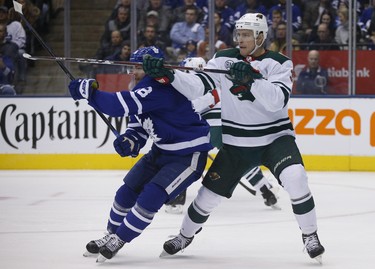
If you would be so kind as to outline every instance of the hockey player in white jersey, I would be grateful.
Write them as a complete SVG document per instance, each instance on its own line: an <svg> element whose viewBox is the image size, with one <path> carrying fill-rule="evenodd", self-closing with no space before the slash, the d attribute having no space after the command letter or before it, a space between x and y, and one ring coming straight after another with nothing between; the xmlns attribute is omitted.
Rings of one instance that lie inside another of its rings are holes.
<svg viewBox="0 0 375 269"><path fill-rule="evenodd" d="M148 138L153 140L151 149L141 158L137 162L125 176L122 184L116 192L107 223L107 235L102 238L90 241L86 246L87 251L86 255L97 255L97 262L102 262L115 256L122 247L141 235L144 230L150 225L159 209L168 201L172 200L194 182L200 179L206 165L208 152L212 147L209 141L209 125L192 109L191 102L169 84L165 85L158 83L152 78L143 74L143 78L139 81L131 91L123 91L112 93L99 90L93 86L94 79L75 79L69 85L70 94L75 100L86 99L91 106L107 115L116 116L129 116L129 122L125 133L118 136L114 141L114 147L118 154L123 157L129 156L136 157ZM132 53L130 61L141 62L144 56L164 57L161 50L152 46L139 49Z"/></svg>
<svg viewBox="0 0 375 269"><path fill-rule="evenodd" d="M158 59L150 58L143 62L143 67L146 73L161 83L165 82L164 78L171 74L169 81L176 89L192 100L204 94L207 87L221 89L223 145L203 180L203 184L183 220L179 235L172 239L165 242L163 255L168 254L172 255L187 247L192 241L195 235L202 227L211 213L220 203L222 197L230 198L241 177L249 168L264 165L271 171L280 184L289 194L293 211L299 227L302 233L302 241L310 257L315 258L320 262L324 249L319 240L317 233L317 221L314 200L308 184L308 180L301 155L295 141L295 133L291 122L288 116L288 103L292 87L292 76L293 64L291 60L282 54L266 50L263 45L268 31L266 17L259 13L249 13L242 16L235 24L234 39L238 44L238 48L230 49L217 52L207 65L207 69L215 69L228 70L228 74L208 73L190 74L176 70L172 71L163 67L163 61Z"/></svg>
<svg viewBox="0 0 375 269"><path fill-rule="evenodd" d="M219 93L214 88L213 90L198 98L192 101L193 108L196 112L201 114L204 119L206 119L210 126L210 132L211 136L210 140L212 145L218 149L222 148L222 135L221 112L221 106ZM264 175L262 171L258 166L249 170L242 178L242 183L254 190L255 195L256 194L260 193L266 206L270 206L274 209L281 209L277 204L277 198L271 189L275 190L274 186L269 181ZM165 209L166 212L172 214L183 214L183 206L186 201L186 190L173 200L166 204ZM206 66L206 61L201 57L189 57L180 63L181 66L195 68L193 69L197 72L203 71Z"/></svg>

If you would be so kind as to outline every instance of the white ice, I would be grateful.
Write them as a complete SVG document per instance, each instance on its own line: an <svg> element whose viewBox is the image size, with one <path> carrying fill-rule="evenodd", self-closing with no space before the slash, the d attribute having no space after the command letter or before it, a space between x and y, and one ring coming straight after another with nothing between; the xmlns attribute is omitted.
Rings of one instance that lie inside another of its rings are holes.
<svg viewBox="0 0 375 269"><path fill-rule="evenodd" d="M230 200L225 199L211 216L202 231L185 251L167 259L159 259L163 243L170 235L178 233L183 216L166 214L163 207L142 235L123 247L117 255L103 264L95 264L95 258L86 258L82 256L87 242L102 236L105 229L109 211L115 191L122 183L124 171L0 171L0 269L26 268L49 269L119 268L176 269L188 268L239 269L243 268L260 269L268 269L321 268L319 264L302 251L303 247L300 232L293 215L287 194L282 188L279 192L279 204L283 210L277 211L266 207L261 198L253 196L239 185ZM319 236L326 249L323 259L323 269L375 269L375 173L357 172L309 172L309 183L315 199L318 218ZM197 182L189 188L185 212L201 183Z"/></svg>

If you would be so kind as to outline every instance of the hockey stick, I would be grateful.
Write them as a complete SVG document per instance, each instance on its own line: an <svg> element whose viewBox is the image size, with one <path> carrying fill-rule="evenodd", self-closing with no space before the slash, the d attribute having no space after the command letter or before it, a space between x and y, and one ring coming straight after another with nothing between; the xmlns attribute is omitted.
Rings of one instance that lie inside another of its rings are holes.
<svg viewBox="0 0 375 269"><path fill-rule="evenodd" d="M23 57L30 60L37 60L54 61L61 62L63 61L79 63L94 64L110 65L129 66L142 66L142 63L140 62L120 61L104 60L85 58L60 57L52 56L53 57L47 56L33 56L29 54L25 53L24 52ZM165 64L164 67L171 69L185 70L202 71L206 72L215 73L229 74L229 71L225 70L215 69L210 69L206 68L200 69L196 69L192 67L187 67L175 65L171 65Z"/></svg>
<svg viewBox="0 0 375 269"><path fill-rule="evenodd" d="M33 27L27 20L23 14L22 9L22 4L19 3L13 0L14 10L20 14L21 18L25 23L28 28L38 40L40 43L48 52L52 57L56 58L56 56L52 50L49 47L43 40ZM97 113L102 119L116 137L120 137L118 132L104 115L104 114L94 108L94 109ZM62 62L61 60L56 60L57 63L68 77L71 79L69 80L74 80L75 78L68 69Z"/></svg>
<svg viewBox="0 0 375 269"><path fill-rule="evenodd" d="M239 183L240 185L253 195L255 196L256 195L256 191L250 188L243 183L242 183L240 179ZM208 153L208 158L212 161L214 161L214 158L209 154Z"/></svg>

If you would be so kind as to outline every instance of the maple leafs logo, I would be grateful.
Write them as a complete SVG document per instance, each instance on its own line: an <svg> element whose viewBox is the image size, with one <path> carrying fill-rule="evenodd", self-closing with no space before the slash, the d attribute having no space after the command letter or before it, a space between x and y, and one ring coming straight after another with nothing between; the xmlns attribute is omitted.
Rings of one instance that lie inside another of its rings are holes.
<svg viewBox="0 0 375 269"><path fill-rule="evenodd" d="M146 118L143 123L142 125L144 130L149 134L149 138L153 140L155 142L157 142L161 140L161 138L159 138L155 132L152 120L150 118Z"/></svg>

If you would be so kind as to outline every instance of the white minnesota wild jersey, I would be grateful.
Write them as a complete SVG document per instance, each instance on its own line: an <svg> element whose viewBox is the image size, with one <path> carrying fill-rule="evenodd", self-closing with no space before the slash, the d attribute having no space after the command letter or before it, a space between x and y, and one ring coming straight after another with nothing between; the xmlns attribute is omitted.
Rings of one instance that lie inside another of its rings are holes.
<svg viewBox="0 0 375 269"><path fill-rule="evenodd" d="M175 88L191 100L201 96L211 88L215 88L221 90L221 111L223 130L223 143L243 147L250 147L268 145L277 138L284 135L294 135L294 130L288 115L288 109L287 105L291 93L292 85L292 73L293 65L291 60L287 57L279 53L267 51L262 55L256 58L244 57L240 55L239 49L235 48L220 51L215 54L214 58L209 61L206 67L208 69L215 69L228 70L233 63L244 60L250 63L254 69L259 70L264 79L256 79L251 86L251 92L254 97L254 101L246 100L239 100L236 96L231 93L229 89L233 86L233 82L227 78L225 74L213 73L198 73L194 75L176 70L175 75L175 79L172 84Z"/></svg>

